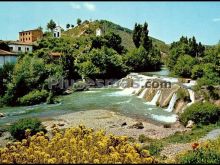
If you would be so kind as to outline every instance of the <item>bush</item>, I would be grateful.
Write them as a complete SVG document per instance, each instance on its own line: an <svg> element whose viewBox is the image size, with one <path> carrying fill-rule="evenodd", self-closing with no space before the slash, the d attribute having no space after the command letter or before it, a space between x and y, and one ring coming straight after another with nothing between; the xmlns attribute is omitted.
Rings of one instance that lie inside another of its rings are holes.
<svg viewBox="0 0 220 165"><path fill-rule="evenodd" d="M41 103L46 101L46 100L49 95L49 93L45 90L40 90L42 91L36 90L33 91L24 96L19 99L20 104L23 105L32 105Z"/></svg>
<svg viewBox="0 0 220 165"><path fill-rule="evenodd" d="M219 121L220 119L220 107L217 106L208 102L202 103L200 102L192 104L190 107L189 107L185 109L185 110L180 116L180 120L185 126L189 120L193 120L196 124L206 124L215 123Z"/></svg>
<svg viewBox="0 0 220 165"><path fill-rule="evenodd" d="M192 146L193 150L187 152L177 156L177 163L184 164L219 164L220 160L220 137L216 140L212 141L201 144L201 147L198 143L194 143Z"/></svg>
<svg viewBox="0 0 220 165"><path fill-rule="evenodd" d="M62 132L55 128L52 132L52 137L50 138L42 132L40 132L35 135L31 137L27 136L27 139L22 140L22 142L16 142L9 146L0 150L0 163L27 164L91 164L122 164L141 163L145 164L152 163L156 163L155 158L149 155L149 151L141 149L139 144L130 144L126 136L120 136L106 135L104 131L101 130L96 132L92 129L85 128L82 124L78 128L69 128ZM31 132L27 131L26 133L27 135Z"/></svg>
<svg viewBox="0 0 220 165"><path fill-rule="evenodd" d="M188 93L186 89L182 88L181 88L177 91L177 95L178 99L180 99L186 101L190 101L190 98Z"/></svg>
<svg viewBox="0 0 220 165"><path fill-rule="evenodd" d="M25 130L29 129L31 130L31 134L33 135L40 131L46 132L46 130L38 119L34 118L24 118L26 119L21 119L13 124L9 129L10 132L13 137L18 140L21 140L25 138Z"/></svg>
<svg viewBox="0 0 220 165"><path fill-rule="evenodd" d="M154 142L150 143L150 144L143 147L143 149L149 150L150 154L153 155L159 155L159 154L162 150L164 146L161 142Z"/></svg>

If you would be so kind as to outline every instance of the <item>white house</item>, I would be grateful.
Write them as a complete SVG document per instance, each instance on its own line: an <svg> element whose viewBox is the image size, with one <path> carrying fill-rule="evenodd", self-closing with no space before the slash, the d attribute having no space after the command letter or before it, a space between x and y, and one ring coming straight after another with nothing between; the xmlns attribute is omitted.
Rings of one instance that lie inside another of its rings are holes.
<svg viewBox="0 0 220 165"><path fill-rule="evenodd" d="M57 27L53 29L53 37L56 38L60 38L61 36L61 29L63 29L59 26L55 26Z"/></svg>
<svg viewBox="0 0 220 165"><path fill-rule="evenodd" d="M8 45L10 49L11 52L15 52L16 53L21 52L23 53L28 52L32 52L33 50L33 44L29 43L20 42L14 41L12 41L8 43Z"/></svg>
<svg viewBox="0 0 220 165"><path fill-rule="evenodd" d="M97 28L96 31L96 36L101 36L102 34L102 30L99 28Z"/></svg>
<svg viewBox="0 0 220 165"><path fill-rule="evenodd" d="M10 52L0 49L0 68L3 67L4 64L9 63L16 63L16 60L18 55L15 53Z"/></svg>

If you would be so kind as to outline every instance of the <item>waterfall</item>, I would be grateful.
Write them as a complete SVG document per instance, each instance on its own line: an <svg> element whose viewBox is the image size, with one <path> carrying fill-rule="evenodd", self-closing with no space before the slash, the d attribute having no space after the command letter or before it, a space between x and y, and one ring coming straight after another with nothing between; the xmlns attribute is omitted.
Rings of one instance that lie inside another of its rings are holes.
<svg viewBox="0 0 220 165"><path fill-rule="evenodd" d="M173 94L168 107L169 108L165 109L165 111L170 112L172 112L176 101L177 99L177 94L175 93Z"/></svg>
<svg viewBox="0 0 220 165"><path fill-rule="evenodd" d="M156 105L156 103L160 96L161 92L159 89L153 98L151 102L147 102L147 104L154 105Z"/></svg>
<svg viewBox="0 0 220 165"><path fill-rule="evenodd" d="M144 98L145 95L147 90L149 89L147 88L145 88L138 97L139 98Z"/></svg>
<svg viewBox="0 0 220 165"><path fill-rule="evenodd" d="M186 105L189 106L195 102L195 94L193 90L189 89L188 90L190 97L191 102Z"/></svg>

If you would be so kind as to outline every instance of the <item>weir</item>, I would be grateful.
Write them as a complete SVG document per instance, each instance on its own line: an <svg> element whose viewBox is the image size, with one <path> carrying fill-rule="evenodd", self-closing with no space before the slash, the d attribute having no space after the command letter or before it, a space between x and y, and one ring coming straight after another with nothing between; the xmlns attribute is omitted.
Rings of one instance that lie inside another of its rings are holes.
<svg viewBox="0 0 220 165"><path fill-rule="evenodd" d="M174 108L177 98L177 94L175 92L172 96L171 101L170 99L169 105L167 109L165 109L165 111L170 112L172 112Z"/></svg>
<svg viewBox="0 0 220 165"><path fill-rule="evenodd" d="M152 105L156 105L156 103L160 96L161 92L161 90L158 90L154 97L153 98L151 102L147 102L147 104Z"/></svg>

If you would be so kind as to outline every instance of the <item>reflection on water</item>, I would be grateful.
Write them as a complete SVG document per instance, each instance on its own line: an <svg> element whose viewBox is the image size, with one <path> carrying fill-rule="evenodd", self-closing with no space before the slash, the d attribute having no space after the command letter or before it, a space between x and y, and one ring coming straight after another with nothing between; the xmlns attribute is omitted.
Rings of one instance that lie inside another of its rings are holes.
<svg viewBox="0 0 220 165"><path fill-rule="evenodd" d="M168 68L167 68L164 66L162 66L160 71L152 72L141 72L141 74L149 76L154 76L155 75L156 76L165 77L169 76L170 72L169 72Z"/></svg>

